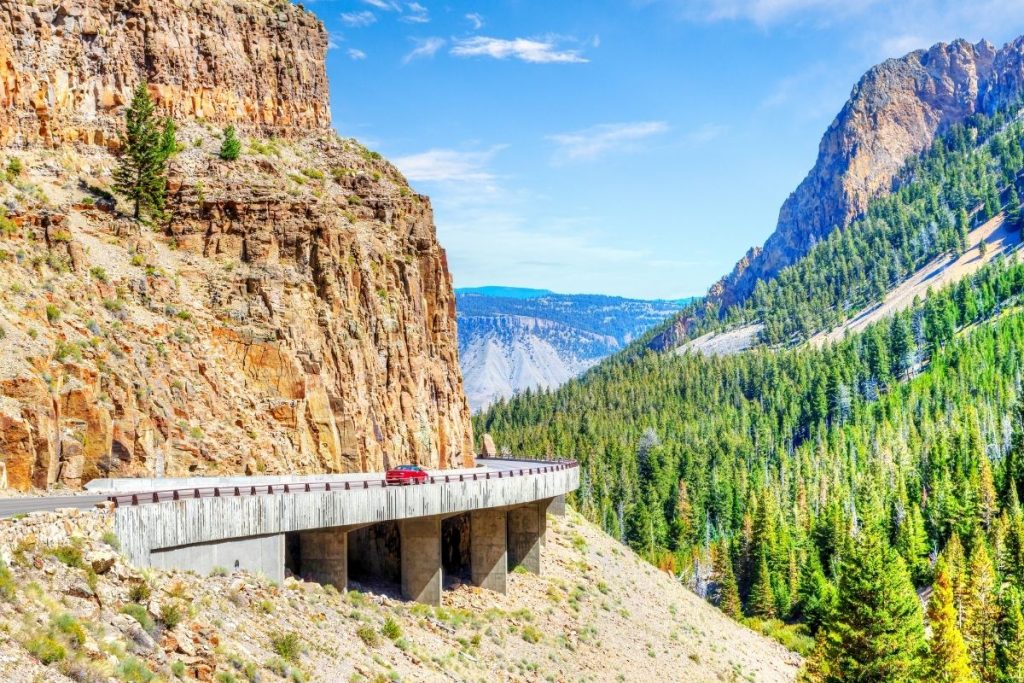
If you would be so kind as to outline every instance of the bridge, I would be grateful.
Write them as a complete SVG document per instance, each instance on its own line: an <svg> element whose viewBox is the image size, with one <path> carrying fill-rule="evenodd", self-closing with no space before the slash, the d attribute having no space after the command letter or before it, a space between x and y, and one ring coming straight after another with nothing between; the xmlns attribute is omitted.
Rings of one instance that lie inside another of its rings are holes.
<svg viewBox="0 0 1024 683"><path fill-rule="evenodd" d="M579 474L576 462L480 459L475 470L436 471L423 483L389 487L380 474L258 479L178 480L169 488L123 491L117 482L110 482L108 499L115 504L115 531L129 560L136 565L210 572L219 567L260 573L279 582L288 573L345 590L351 580L390 588L411 600L439 606L446 579L457 580L505 593L507 572L517 567L539 574L548 514L564 514L565 495L579 486Z"/></svg>

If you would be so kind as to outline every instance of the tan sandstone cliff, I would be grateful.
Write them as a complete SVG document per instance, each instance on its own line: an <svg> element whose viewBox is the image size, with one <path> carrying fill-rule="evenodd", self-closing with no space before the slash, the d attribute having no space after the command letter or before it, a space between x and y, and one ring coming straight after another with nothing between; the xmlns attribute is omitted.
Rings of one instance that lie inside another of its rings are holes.
<svg viewBox="0 0 1024 683"><path fill-rule="evenodd" d="M16 158L23 168L0 185L0 370L0 452L10 487L76 486L96 476L242 472L374 471L403 461L448 468L473 462L471 426L457 362L454 298L444 252L437 242L429 200L414 193L395 168L354 141L339 138L330 130L324 57L327 35L315 17L292 5L229 0L196 2L95 0L59 3L0 0L0 171ZM145 76L162 113L175 116L181 149L171 162L169 218L142 227L114 211L102 188L109 184L117 129L132 88ZM226 123L238 124L246 144L238 162L222 162L215 155Z"/></svg>

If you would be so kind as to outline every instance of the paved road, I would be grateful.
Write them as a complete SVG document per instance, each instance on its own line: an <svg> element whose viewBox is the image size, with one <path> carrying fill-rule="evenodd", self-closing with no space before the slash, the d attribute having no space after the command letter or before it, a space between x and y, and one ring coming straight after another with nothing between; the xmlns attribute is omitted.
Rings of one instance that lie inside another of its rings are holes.
<svg viewBox="0 0 1024 683"><path fill-rule="evenodd" d="M16 515L39 511L51 511L63 508L89 509L108 499L106 494L84 494L69 496L32 496L0 498L0 519L12 517ZM474 471L504 471L526 469L543 464L536 461L522 460L488 460L481 460L481 466ZM352 482L372 481L377 482L383 480L383 473L361 473L348 479ZM212 488L201 489L201 496L206 497L215 495ZM130 496L132 491L118 491L117 496ZM431 470L432 474L444 474L445 470ZM472 470L455 470L455 472L468 472ZM275 483L275 489L280 490L280 485ZM312 483L319 488L322 484ZM337 481L331 484L337 487Z"/></svg>

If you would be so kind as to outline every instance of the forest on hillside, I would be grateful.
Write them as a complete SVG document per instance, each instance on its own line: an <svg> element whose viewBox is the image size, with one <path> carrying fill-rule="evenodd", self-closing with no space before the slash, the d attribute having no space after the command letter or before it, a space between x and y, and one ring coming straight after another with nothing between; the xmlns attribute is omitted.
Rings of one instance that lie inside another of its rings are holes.
<svg viewBox="0 0 1024 683"><path fill-rule="evenodd" d="M1024 408L1021 383L1024 366L1024 269L1015 256L998 260L889 319L825 348L760 349L729 357L659 354L635 346L554 392L533 392L499 404L475 419L477 433L489 432L514 452L574 458L581 462L582 484L573 501L583 513L664 569L675 572L733 616L746 618L811 654L804 676L809 680L1024 681L1024 511ZM955 129L907 172L912 175L896 194L873 204L866 218L812 249L809 255L724 319L765 321L767 341L798 339L836 321L942 251L961 249L975 199L985 217L1003 210L1016 222L1020 203L1014 181L1024 165L1024 127L995 116ZM929 596L926 617L916 593Z"/></svg>

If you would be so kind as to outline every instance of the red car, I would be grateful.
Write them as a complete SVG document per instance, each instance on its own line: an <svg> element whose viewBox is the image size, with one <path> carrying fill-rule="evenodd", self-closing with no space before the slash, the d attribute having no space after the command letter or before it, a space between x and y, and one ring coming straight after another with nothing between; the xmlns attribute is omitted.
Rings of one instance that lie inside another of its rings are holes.
<svg viewBox="0 0 1024 683"><path fill-rule="evenodd" d="M423 469L416 465L401 465L387 471L385 479L388 485L423 484L428 480L429 474Z"/></svg>

